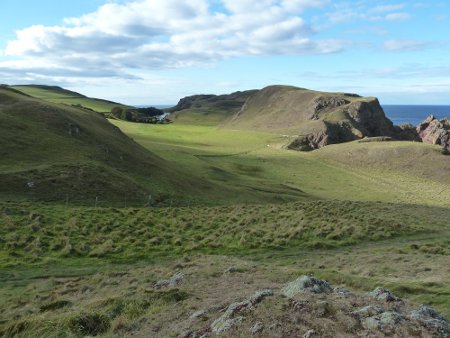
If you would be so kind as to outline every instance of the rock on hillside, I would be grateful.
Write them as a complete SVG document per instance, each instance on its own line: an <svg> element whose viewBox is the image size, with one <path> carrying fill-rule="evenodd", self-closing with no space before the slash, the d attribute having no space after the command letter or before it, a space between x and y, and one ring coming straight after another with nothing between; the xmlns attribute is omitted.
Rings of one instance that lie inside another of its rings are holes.
<svg viewBox="0 0 450 338"><path fill-rule="evenodd" d="M432 115L431 115L418 125L416 129L417 133L422 141L423 142L429 144L434 144L441 145L444 149L445 153L450 154L450 120L446 118L438 121L438 119Z"/></svg>
<svg viewBox="0 0 450 338"><path fill-rule="evenodd" d="M293 134L299 136L287 146L292 149L303 150L313 150L329 144L338 143L374 136L395 136L396 131L392 123L385 115L377 99L372 97L361 97L355 94L339 93L329 93L313 91L301 88L284 86L269 86L257 92L249 98L227 126L231 128L246 129L252 129Z"/></svg>
<svg viewBox="0 0 450 338"><path fill-rule="evenodd" d="M432 308L425 306L416 307L393 295L389 290L378 288L367 294L358 294L342 288L332 288L328 282L309 276L302 276L281 288L256 291L251 297L239 302L234 302L224 308L217 314L205 310L192 314L189 320L180 319L187 328L178 338L202 338L223 336L232 337L250 336L261 337L408 337L450 337L450 325L446 319ZM213 316L211 320L207 314Z"/></svg>

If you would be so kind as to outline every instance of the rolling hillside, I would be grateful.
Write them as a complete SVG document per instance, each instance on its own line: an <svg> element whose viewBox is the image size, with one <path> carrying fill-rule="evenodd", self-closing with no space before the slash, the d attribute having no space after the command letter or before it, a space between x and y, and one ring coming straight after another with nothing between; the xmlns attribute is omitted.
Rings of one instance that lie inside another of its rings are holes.
<svg viewBox="0 0 450 338"><path fill-rule="evenodd" d="M129 107L120 103L119 103L101 99L87 97L79 93L55 86L35 85L19 85L11 87L30 96L54 103L59 103L67 105L87 108L102 113L109 113L113 107Z"/></svg>
<svg viewBox="0 0 450 338"><path fill-rule="evenodd" d="M184 188L192 185L200 190L210 186L187 176L179 171L173 169L169 163L140 146L107 121L103 115L87 110L50 103L24 95L13 88L0 87L0 142L2 146L0 150L0 199L29 199L52 200L62 202L68 198L72 201L92 201L97 198L101 201L143 201L152 193L154 199L159 195L171 195L176 199L184 199Z"/></svg>

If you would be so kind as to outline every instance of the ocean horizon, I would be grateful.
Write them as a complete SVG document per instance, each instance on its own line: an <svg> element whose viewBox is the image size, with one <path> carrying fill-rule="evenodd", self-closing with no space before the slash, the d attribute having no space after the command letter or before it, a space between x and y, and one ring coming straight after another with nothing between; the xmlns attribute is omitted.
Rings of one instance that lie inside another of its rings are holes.
<svg viewBox="0 0 450 338"><path fill-rule="evenodd" d="M386 115L395 125L399 125L409 123L416 126L420 123L430 115L434 115L436 117L440 119L447 117L450 117L450 105L381 105Z"/></svg>

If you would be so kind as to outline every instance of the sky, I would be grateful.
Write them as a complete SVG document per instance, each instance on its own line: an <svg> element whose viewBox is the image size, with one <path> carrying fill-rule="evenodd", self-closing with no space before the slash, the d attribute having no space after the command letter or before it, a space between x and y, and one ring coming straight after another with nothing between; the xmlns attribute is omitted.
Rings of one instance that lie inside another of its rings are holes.
<svg viewBox="0 0 450 338"><path fill-rule="evenodd" d="M339 0L106 0L0 0L0 84L39 84L56 85L88 95L135 105L175 104L182 97L195 94L224 94L239 90L256 89L275 84L283 84L324 91L351 92L379 98L382 104L450 104L450 0L407 1Z"/></svg>

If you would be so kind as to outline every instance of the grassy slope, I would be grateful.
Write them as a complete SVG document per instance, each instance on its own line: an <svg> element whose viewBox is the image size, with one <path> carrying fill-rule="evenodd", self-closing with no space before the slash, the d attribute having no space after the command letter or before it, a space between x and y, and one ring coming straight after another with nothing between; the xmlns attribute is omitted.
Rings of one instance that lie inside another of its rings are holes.
<svg viewBox="0 0 450 338"><path fill-rule="evenodd" d="M233 115L229 111L225 110L211 109L207 107L206 108L198 109L199 108L186 109L172 113L168 118L179 124L193 125L200 126L216 126L228 119Z"/></svg>
<svg viewBox="0 0 450 338"><path fill-rule="evenodd" d="M219 184L239 187L241 192L249 189L260 192L274 190L281 192L286 196L297 190L313 198L377 201L425 204L450 207L450 184L448 172L449 158L440 154L439 147L409 142L375 143L360 143L354 142L332 146L310 153L282 150L282 145L287 142L288 138L267 133L234 131L207 126L198 126L173 124L164 126L139 125L120 121L112 121L139 143L175 164ZM419 157L422 161L414 161Z"/></svg>
<svg viewBox="0 0 450 338"><path fill-rule="evenodd" d="M65 104L66 105L80 105L98 112L109 113L111 109L118 106L121 107L128 107L125 105L110 101L94 98L90 98L75 92L58 87L35 85L20 85L11 87L33 97L41 99L48 102Z"/></svg>
<svg viewBox="0 0 450 338"><path fill-rule="evenodd" d="M164 160L151 153L124 135L119 129L114 127L100 114L86 110L49 103L6 89L0 89L0 125L1 155L0 174L1 198L33 198L63 202L68 194L71 200L92 203L97 195L101 201L120 201L122 205L125 198L134 201L138 200L141 206L148 197L148 193L171 195L178 199L186 199L184 192L188 186L194 191L212 188L199 180L193 179L174 169ZM29 188L28 183L34 185Z"/></svg>
<svg viewBox="0 0 450 338"><path fill-rule="evenodd" d="M321 92L307 89L288 86L275 85L264 88L251 97L247 101L240 112L234 116L232 120L224 122L223 126L230 129L255 130L296 135L302 135L323 130L325 126L323 121L335 123L349 118L339 108L325 109L320 114L319 119L310 119L314 112L315 100L320 98L337 97L344 99L350 102L368 102L374 99L370 97L359 97L349 96L342 93L337 93Z"/></svg>

